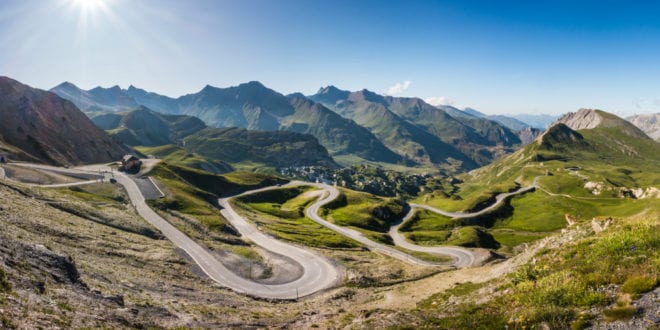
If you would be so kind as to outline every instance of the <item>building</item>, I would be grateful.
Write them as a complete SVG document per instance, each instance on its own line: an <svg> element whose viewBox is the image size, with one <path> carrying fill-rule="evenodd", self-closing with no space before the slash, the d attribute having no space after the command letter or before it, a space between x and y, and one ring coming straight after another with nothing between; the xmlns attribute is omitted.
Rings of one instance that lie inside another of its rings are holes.
<svg viewBox="0 0 660 330"><path fill-rule="evenodd" d="M138 172L142 163L137 157L133 155L128 154L123 157L121 161L121 165L119 168L120 171L133 172Z"/></svg>

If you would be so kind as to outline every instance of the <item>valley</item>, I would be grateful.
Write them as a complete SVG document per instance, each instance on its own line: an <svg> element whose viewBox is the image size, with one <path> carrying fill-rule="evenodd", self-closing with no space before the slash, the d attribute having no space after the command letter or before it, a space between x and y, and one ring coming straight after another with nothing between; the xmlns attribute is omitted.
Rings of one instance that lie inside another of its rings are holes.
<svg viewBox="0 0 660 330"><path fill-rule="evenodd" d="M0 330L65 329L245 329L640 330L660 330L660 42L660 3L648 1L318 1L2 0L0 8Z"/></svg>
<svg viewBox="0 0 660 330"><path fill-rule="evenodd" d="M348 167L335 159L361 159L358 154L344 154L314 135L283 129L259 131L248 128L212 127L193 116L158 113L141 105L133 110L103 107L104 113L92 112L78 120L95 124L116 143L115 154L127 151L139 157L141 166L129 173L118 171L122 162L81 162L74 150L55 143L41 148L41 155L58 155L40 161L32 149L18 143L0 164L1 194L12 203L0 210L0 220L7 229L0 252L5 289L0 294L4 326L34 327L57 323L64 327L107 325L135 327L386 327L416 324L425 327L466 327L474 322L494 327L513 322L563 327L578 323L633 322L612 319L611 313L632 313L635 302L645 303L657 289L657 226L660 173L657 168L660 145L627 121L603 111L582 109L562 117L524 146L506 129L447 108L432 108L419 100L384 97L365 91L356 94L340 90L334 105L318 95L311 100L290 101L293 96L281 97L257 83L240 86L254 92L268 92L285 111L347 111L343 116L355 116L366 106L413 132L465 134L465 144L439 136L400 145L384 138L374 126L367 129L402 158L390 164L376 159ZM645 253L624 270L615 270L616 277L594 277L607 263L574 271L575 265L560 255L584 244L600 245L633 229L643 234L623 247L603 245L597 258L634 246L634 252ZM438 163L420 153L411 158L407 147L423 141L456 147L438 151L448 163ZM532 294L547 294L558 318L549 319ZM569 285L555 276L576 276L576 293L565 290ZM471 158L468 149L484 155L500 150L495 159ZM649 306L633 312L647 322L653 317ZM18 248L26 251L27 264L12 262ZM487 135L515 141L508 145L484 140ZM441 120L460 124L457 131L449 130ZM502 310L515 299L521 308ZM230 95L236 90L206 89ZM628 289L633 284L641 281L643 288ZM48 301L58 301L57 308L48 307ZM89 253L86 241L96 242ZM44 265L37 260L57 260ZM25 282L27 272L34 280ZM326 104L312 104L314 98Z"/></svg>

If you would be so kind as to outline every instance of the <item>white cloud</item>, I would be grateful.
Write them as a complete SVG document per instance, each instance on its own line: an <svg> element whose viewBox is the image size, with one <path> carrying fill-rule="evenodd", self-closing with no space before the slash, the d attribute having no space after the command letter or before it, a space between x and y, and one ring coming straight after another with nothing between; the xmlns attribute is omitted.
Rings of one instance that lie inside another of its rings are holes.
<svg viewBox="0 0 660 330"><path fill-rule="evenodd" d="M399 94L408 89L411 84L411 80L407 80L401 83L397 83L394 85L388 88L386 92L387 95L395 95Z"/></svg>
<svg viewBox="0 0 660 330"><path fill-rule="evenodd" d="M424 99L425 102L432 105L436 106L445 105L455 105L455 102L443 96L438 96L440 97L429 97Z"/></svg>

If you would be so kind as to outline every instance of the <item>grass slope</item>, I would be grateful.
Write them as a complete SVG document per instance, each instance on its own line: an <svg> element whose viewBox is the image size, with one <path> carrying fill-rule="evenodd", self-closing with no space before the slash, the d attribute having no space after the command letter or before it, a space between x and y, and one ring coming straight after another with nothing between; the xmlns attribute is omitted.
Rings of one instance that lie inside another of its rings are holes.
<svg viewBox="0 0 660 330"><path fill-rule="evenodd" d="M630 130L628 125L617 126L615 116L607 114L606 126L576 132L561 123L552 127L534 142L509 156L499 160L490 165L463 175L455 183L435 187L434 191L418 198L416 202L430 205L449 211L475 211L493 203L497 194L529 185L536 176L543 176L539 181L540 188L533 192L513 197L498 209L477 219L462 219L458 224L434 215L422 214L405 226L403 230L415 231L409 237L420 241L437 242L446 239L448 229L462 225L479 225L491 228L490 232L502 245L511 246L533 240L564 227L566 223L563 215L568 214L579 219L588 219L598 216L628 216L653 207L657 199L631 199L630 189L657 187L660 183L660 144ZM587 182L598 183L602 188L598 195L585 188Z"/></svg>
<svg viewBox="0 0 660 330"><path fill-rule="evenodd" d="M236 198L235 205L241 208L258 212L255 222L259 228L279 238L313 247L336 249L355 249L361 246L358 242L351 240L328 229L305 217L304 212L305 208L317 198L306 193L315 189L308 187L294 187L267 191Z"/></svg>
<svg viewBox="0 0 660 330"><path fill-rule="evenodd" d="M535 328L545 324L548 328L582 329L596 321L626 319L638 314L638 309L631 303L642 294L652 290L660 283L660 227L656 221L660 215L657 209L630 217L615 219L614 224L601 233L595 234L589 229L578 230L574 238L563 245L539 250L535 258L536 263L527 263L508 276L493 283L480 284L464 283L447 292L437 294L419 304L418 311L423 320L424 327L489 329L500 328ZM481 289L485 285L490 286L489 292L502 292L486 299L484 303L475 302L484 295Z"/></svg>
<svg viewBox="0 0 660 330"><path fill-rule="evenodd" d="M183 148L175 145L168 144L168 145L153 147L135 147L135 149L144 154L148 155L152 155L170 164L181 166L189 167L217 174L220 174L232 171L234 169L228 164L219 160L212 160L198 154L189 152Z"/></svg>

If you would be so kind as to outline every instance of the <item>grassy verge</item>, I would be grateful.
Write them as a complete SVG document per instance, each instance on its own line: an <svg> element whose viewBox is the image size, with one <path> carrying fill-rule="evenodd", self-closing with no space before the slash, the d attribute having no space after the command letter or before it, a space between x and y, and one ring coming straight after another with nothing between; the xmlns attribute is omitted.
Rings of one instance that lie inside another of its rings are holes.
<svg viewBox="0 0 660 330"><path fill-rule="evenodd" d="M323 216L329 221L338 225L343 226L351 227L361 232L370 239L379 242L390 245L392 244L392 240L387 233L392 223L400 219L404 214L404 207L402 203L395 199L381 197L366 193L353 191L345 189L341 189L340 196L332 202L325 205L321 211Z"/></svg>
<svg viewBox="0 0 660 330"><path fill-rule="evenodd" d="M94 202L113 204L119 203L124 204L128 202L128 198L125 192L121 186L108 183L97 183L88 185L74 186L66 188L60 188L56 190L61 193L71 195L86 200Z"/></svg>
<svg viewBox="0 0 660 330"><path fill-rule="evenodd" d="M359 243L336 233L309 219L304 216L304 209L317 197L304 194L314 189L310 187L293 187L272 190L241 197L233 202L238 208L253 212L255 221L257 227L278 238L314 247L334 249L356 249L362 247Z"/></svg>
<svg viewBox="0 0 660 330"><path fill-rule="evenodd" d="M211 160L198 154L189 152L183 148L173 145L163 145L165 146L149 147L134 147L140 152L146 155L152 155L157 157L170 164L178 166L194 168L199 170L203 170L214 173L224 173L232 170L232 168L229 164L219 161Z"/></svg>
<svg viewBox="0 0 660 330"><path fill-rule="evenodd" d="M450 262L454 259L448 256L437 254L422 252L410 250L397 246L395 246L396 249L406 253L419 259L422 260L435 263L446 263Z"/></svg>

